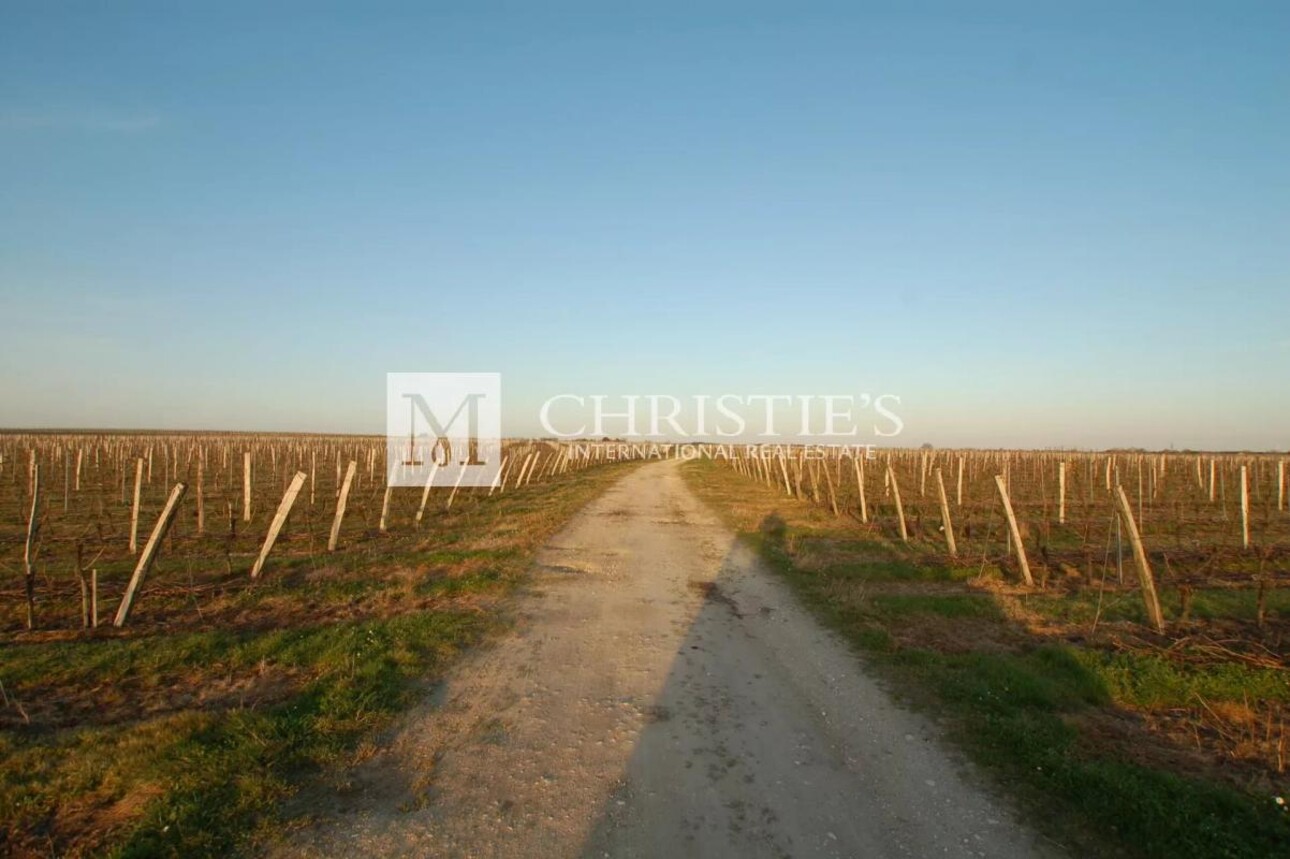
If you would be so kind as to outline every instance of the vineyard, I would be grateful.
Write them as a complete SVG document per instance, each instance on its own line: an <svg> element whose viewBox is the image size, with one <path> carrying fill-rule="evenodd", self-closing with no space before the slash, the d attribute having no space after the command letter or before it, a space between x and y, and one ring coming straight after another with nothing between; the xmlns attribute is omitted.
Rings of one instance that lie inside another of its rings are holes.
<svg viewBox="0 0 1290 859"><path fill-rule="evenodd" d="M0 440L0 560L9 570L1 630L65 630L167 622L187 612L201 617L208 599L265 576L288 576L331 555L361 554L428 527L437 515L474 508L491 498L598 463L614 454L645 455L642 446L508 442L502 470L492 487L387 488L384 438L238 435L37 435L9 435ZM1280 645L1270 607L1290 575L1290 536L1285 459L1273 455L936 451L883 451L870 458L835 449L780 448L756 457L754 447L706 449L750 477L933 554L938 553L1040 591L1060 591L1080 604L1094 591L1111 615L1139 617L1161 634L1167 622L1211 618L1252 622ZM123 599L137 571L138 603L121 612ZM1142 613L1136 616L1124 598L1132 594Z"/></svg>
<svg viewBox="0 0 1290 859"><path fill-rule="evenodd" d="M592 445L574 447L534 442L508 443L499 477L491 487L429 486L422 488L388 488L385 437L234 435L9 435L0 440L0 558L13 572L2 594L8 607L26 601L24 612L5 611L0 630L66 630L169 622L185 612L204 619L210 601L265 576L288 576L331 555L342 557L399 546L398 539L432 527L438 515L467 512L489 499L601 462L606 449ZM133 582L140 590L124 600Z"/></svg>
<svg viewBox="0 0 1290 859"><path fill-rule="evenodd" d="M1030 588L1060 590L1078 598L1091 588L1106 596L1138 592L1149 625L1164 633L1166 617L1187 622L1196 610L1217 617L1225 601L1233 607L1230 620L1254 620L1259 628L1269 625L1268 606L1275 590L1290 581L1290 516L1287 512L1286 458L1272 455L1141 453L1027 453L1004 451L878 451L874 457L839 455L839 450L798 448L759 457L745 451L728 459L741 473L867 525L924 551L946 555L958 564L978 561L981 574L989 570ZM1279 632L1269 628L1270 640L1280 645ZM1174 598L1167 607L1160 600L1166 592ZM1237 608L1249 602L1254 614Z"/></svg>

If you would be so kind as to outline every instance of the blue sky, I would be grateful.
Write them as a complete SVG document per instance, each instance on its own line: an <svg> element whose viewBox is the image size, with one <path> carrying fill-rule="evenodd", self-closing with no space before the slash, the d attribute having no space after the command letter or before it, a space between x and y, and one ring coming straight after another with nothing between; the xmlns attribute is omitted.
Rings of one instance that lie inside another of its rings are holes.
<svg viewBox="0 0 1290 859"><path fill-rule="evenodd" d="M536 432L537 404L554 393L899 394L905 444L1282 448L1290 445L1290 6L1284 3L494 4L1 4L0 31L0 425L382 431L386 371L501 371L510 433Z"/></svg>

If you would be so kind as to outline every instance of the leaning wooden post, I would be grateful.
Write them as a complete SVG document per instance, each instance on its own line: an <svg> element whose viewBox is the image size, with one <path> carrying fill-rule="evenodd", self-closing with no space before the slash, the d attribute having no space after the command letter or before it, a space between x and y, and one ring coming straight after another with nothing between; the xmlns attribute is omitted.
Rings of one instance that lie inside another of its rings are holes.
<svg viewBox="0 0 1290 859"><path fill-rule="evenodd" d="M523 482L525 486L530 484L536 474L540 473L541 464L545 455L544 451L539 450L535 452L533 461L530 466L528 473L525 476Z"/></svg>
<svg viewBox="0 0 1290 859"><path fill-rule="evenodd" d="M1285 477L1286 465L1285 461L1281 460L1278 464L1278 501L1277 508L1279 512L1285 510L1285 495L1286 481Z"/></svg>
<svg viewBox="0 0 1290 859"><path fill-rule="evenodd" d="M137 458L133 495L129 549L131 554L137 553L138 524L140 508L140 496L144 462L142 458Z"/></svg>
<svg viewBox="0 0 1290 859"><path fill-rule="evenodd" d="M1242 547L1248 549L1249 547L1249 498L1247 466L1243 465L1240 468L1240 498L1242 522Z"/></svg>
<svg viewBox="0 0 1290 859"><path fill-rule="evenodd" d="M265 541L257 558L251 570L251 578L254 580L258 578L282 528L285 524L292 508L306 478L306 474L302 472L296 472L283 497L268 530Z"/></svg>
<svg viewBox="0 0 1290 859"><path fill-rule="evenodd" d="M898 484L894 473L888 464L886 472L888 481L892 489L899 523L899 528L902 541L908 542L908 534Z"/></svg>
<svg viewBox="0 0 1290 859"><path fill-rule="evenodd" d="M252 472L251 455L250 451L245 451L244 456L243 497L243 513L242 518L244 522L251 522L252 487Z"/></svg>
<svg viewBox="0 0 1290 859"><path fill-rule="evenodd" d="M951 557L957 557L956 542L941 470L938 466L935 471L940 504L948 551Z"/></svg>
<svg viewBox="0 0 1290 859"><path fill-rule="evenodd" d="M867 524L868 520L866 496L864 482L864 467L862 459L862 455L857 455L853 460L856 481L859 498L859 503L861 522Z"/></svg>
<svg viewBox="0 0 1290 859"><path fill-rule="evenodd" d="M527 456L516 478L514 488L519 489L525 482L530 471L534 466L539 453L535 452L530 452Z"/></svg>
<svg viewBox="0 0 1290 859"><path fill-rule="evenodd" d="M1034 585L1025 550L1005 483L1002 475L996 475L995 480L1002 501L1012 540L1025 584L1030 587Z"/></svg>
<svg viewBox="0 0 1290 859"><path fill-rule="evenodd" d="M547 477L553 477L563 473L564 465L568 455L568 448L562 448Z"/></svg>
<svg viewBox="0 0 1290 859"><path fill-rule="evenodd" d="M533 478L534 474L538 469L539 463L541 462L543 455L543 451L537 451L527 474L522 481L523 485L528 485Z"/></svg>
<svg viewBox="0 0 1290 859"><path fill-rule="evenodd" d="M839 517L839 511L832 477L826 460L823 464L822 470L825 478L829 499L831 509L834 517Z"/></svg>
<svg viewBox="0 0 1290 859"><path fill-rule="evenodd" d="M1058 481L1059 483L1059 524L1065 524L1066 518L1066 463L1062 461L1059 465Z"/></svg>
<svg viewBox="0 0 1290 859"><path fill-rule="evenodd" d="M390 481L390 476L387 476L387 484L384 494L380 519L379 524L379 530L382 534L387 532L387 523L389 508L393 485Z"/></svg>
<svg viewBox="0 0 1290 859"><path fill-rule="evenodd" d="M1117 486L1116 497L1120 515L1130 540L1140 581L1145 606L1148 617L1156 631L1163 634L1165 630L1164 621L1152 573L1131 507L1129 500L1122 486Z"/></svg>
<svg viewBox="0 0 1290 859"><path fill-rule="evenodd" d="M328 547L328 553L336 550L338 544L340 531L349 492L357 465L356 461L351 460L348 464L338 499L336 511L329 538Z"/></svg>
<svg viewBox="0 0 1290 859"><path fill-rule="evenodd" d="M518 489L521 485L524 477L532 461L533 455L530 451L525 457L517 474L514 488Z"/></svg>
<svg viewBox="0 0 1290 859"><path fill-rule="evenodd" d="M181 482L175 485L164 508L160 515L137 563L114 620L114 626L120 627L125 624L138 589L154 560L169 526L173 520L186 489L186 485Z"/></svg>
<svg viewBox="0 0 1290 859"><path fill-rule="evenodd" d="M465 468L461 466L459 473L446 502L445 511L450 510L453 502L464 477Z"/></svg>
<svg viewBox="0 0 1290 859"><path fill-rule="evenodd" d="M497 487L499 493L504 494L507 483L513 471L516 460L509 456L503 458L502 464L498 474ZM591 461L590 457L591 455L588 450L583 467L589 467Z"/></svg>
<svg viewBox="0 0 1290 859"><path fill-rule="evenodd" d="M488 495L491 496L498 487L508 463L508 458L503 456L502 460L491 484Z"/></svg>
<svg viewBox="0 0 1290 859"><path fill-rule="evenodd" d="M438 463L432 461L424 488L420 504L415 519L415 523L418 527L423 517L423 515L438 467Z"/></svg>

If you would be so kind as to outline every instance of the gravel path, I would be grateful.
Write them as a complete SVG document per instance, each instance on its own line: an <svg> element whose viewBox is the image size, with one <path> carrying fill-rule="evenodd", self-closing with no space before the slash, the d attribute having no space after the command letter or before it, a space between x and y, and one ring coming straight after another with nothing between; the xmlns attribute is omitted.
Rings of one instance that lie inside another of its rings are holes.
<svg viewBox="0 0 1290 859"><path fill-rule="evenodd" d="M312 802L318 825L296 833L279 856L379 855L501 857L1055 856L939 742L934 724L893 704L845 645L822 628L688 490L672 461L634 470L583 511L542 551L531 588L520 598L515 632L463 661L434 698L408 715L390 746L360 767L344 796Z"/></svg>

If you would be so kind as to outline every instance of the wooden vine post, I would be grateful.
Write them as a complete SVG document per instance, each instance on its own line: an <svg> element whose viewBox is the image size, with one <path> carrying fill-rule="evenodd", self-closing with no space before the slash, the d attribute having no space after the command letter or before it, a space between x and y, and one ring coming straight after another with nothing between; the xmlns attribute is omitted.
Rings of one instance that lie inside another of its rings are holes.
<svg viewBox="0 0 1290 859"><path fill-rule="evenodd" d="M531 464L533 456L532 452L527 452L516 475L516 479L513 485L515 489L519 488L527 471Z"/></svg>
<svg viewBox="0 0 1290 859"><path fill-rule="evenodd" d="M935 473L943 524L948 550L951 557L957 557L956 542L946 493L941 469L937 466Z"/></svg>
<svg viewBox="0 0 1290 859"><path fill-rule="evenodd" d="M457 478L446 501L445 510L450 510L456 495L464 478L465 467L461 467Z"/></svg>
<svg viewBox="0 0 1290 859"><path fill-rule="evenodd" d="M902 541L908 543L908 534L898 484L894 473L888 464L886 472L888 480L892 490L898 518L899 525L899 529Z"/></svg>
<svg viewBox="0 0 1290 859"><path fill-rule="evenodd" d="M1023 580L1028 587L1033 587L1034 583L1029 566L1024 546L1022 542L1018 524L1011 503L1003 475L996 475L995 480L1003 505L1012 541L1020 568Z"/></svg>
<svg viewBox="0 0 1290 859"><path fill-rule="evenodd" d="M138 549L137 539L138 535L138 524L140 509L140 502L141 482L143 478L143 469L144 461L139 457L136 461L136 467L131 518L129 549L131 554L137 553Z"/></svg>
<svg viewBox="0 0 1290 859"><path fill-rule="evenodd" d="M491 482L488 495L491 496L498 487L508 464L508 458L503 456L497 472L494 477L493 481Z"/></svg>
<svg viewBox="0 0 1290 859"><path fill-rule="evenodd" d="M1058 477L1059 489L1059 524L1065 524L1066 518L1066 463L1062 461L1059 465Z"/></svg>
<svg viewBox="0 0 1290 859"><path fill-rule="evenodd" d="M1158 633L1163 633L1165 629L1163 616L1152 573L1128 497L1122 486L1116 486L1116 499L1120 514L1129 537L1141 586L1146 612L1152 625Z"/></svg>
<svg viewBox="0 0 1290 859"><path fill-rule="evenodd" d="M252 489L252 470L251 455L250 451L244 452L243 494L243 503L242 518L244 522L251 522Z"/></svg>
<svg viewBox="0 0 1290 859"><path fill-rule="evenodd" d="M164 508L155 525L134 570L114 620L114 627L122 627L126 622L138 589L152 564L168 529L173 520L186 489L186 485L181 482L175 485Z"/></svg>
<svg viewBox="0 0 1290 859"><path fill-rule="evenodd" d="M203 482L204 474L204 465L203 460L199 454L196 469L196 516L197 532L199 535L204 533L204 486Z"/></svg>
<svg viewBox="0 0 1290 859"><path fill-rule="evenodd" d="M508 455L503 459L496 482L499 494L504 494L507 483L515 470L515 466L518 456L512 457ZM588 453L586 462L590 463L590 453Z"/></svg>
<svg viewBox="0 0 1290 859"><path fill-rule="evenodd" d="M283 497L268 530L265 541L251 571L251 578L254 580L258 578L281 530L284 526L306 478L305 472L296 472Z"/></svg>
<svg viewBox="0 0 1290 859"><path fill-rule="evenodd" d="M328 552L334 552L338 546L340 530L346 506L349 493L357 465L356 461L351 460L348 464L338 498L336 512L332 525L328 543Z"/></svg>
<svg viewBox="0 0 1290 859"><path fill-rule="evenodd" d="M387 476L387 485L384 492L380 519L379 524L379 530L382 534L387 532L387 522L393 484Z"/></svg>
<svg viewBox="0 0 1290 859"><path fill-rule="evenodd" d="M839 516L839 511L833 481L826 462L822 470L826 483L831 510L835 518Z"/></svg>
<svg viewBox="0 0 1290 859"><path fill-rule="evenodd" d="M517 463L521 463L520 456L518 452L513 456L504 461L498 486L498 492L504 494L508 483L511 479L518 471ZM586 464L590 465L591 461L591 455L590 450L587 454Z"/></svg>
<svg viewBox="0 0 1290 859"><path fill-rule="evenodd" d="M420 503L415 519L415 524L419 526L422 520L424 512L438 467L438 462L432 462L429 471L423 491Z"/></svg>
<svg viewBox="0 0 1290 859"><path fill-rule="evenodd" d="M1248 550L1250 543L1249 514L1249 495L1247 466L1243 465L1240 468L1240 498L1242 529L1242 547Z"/></svg>
<svg viewBox="0 0 1290 859"><path fill-rule="evenodd" d="M784 481L786 495L793 495L785 456L782 451L777 454L777 461L781 475Z"/></svg>
<svg viewBox="0 0 1290 859"><path fill-rule="evenodd" d="M859 499L860 518L862 523L868 524L868 515L864 481L864 472L863 455L858 455L853 458L854 471Z"/></svg>

